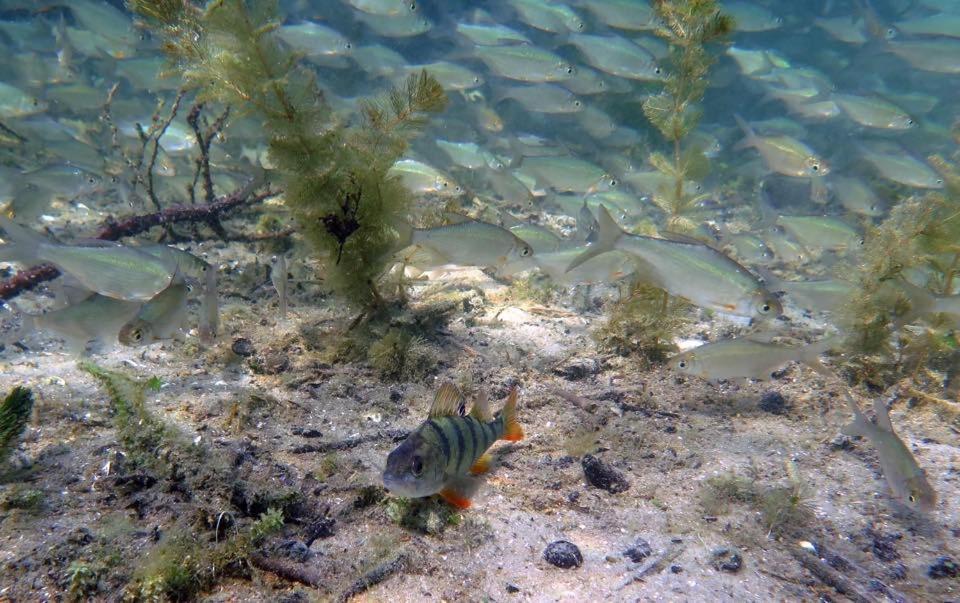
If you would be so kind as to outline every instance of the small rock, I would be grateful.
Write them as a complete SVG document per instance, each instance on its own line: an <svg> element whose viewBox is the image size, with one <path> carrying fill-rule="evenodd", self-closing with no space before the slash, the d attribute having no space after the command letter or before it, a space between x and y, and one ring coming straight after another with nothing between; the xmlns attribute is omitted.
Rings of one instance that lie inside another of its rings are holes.
<svg viewBox="0 0 960 603"><path fill-rule="evenodd" d="M583 557L578 547L569 541L559 540L548 545L544 551L543 558L549 563L559 568L568 569L579 567L583 564Z"/></svg>
<svg viewBox="0 0 960 603"><path fill-rule="evenodd" d="M249 339L240 337L234 340L231 346L232 351L239 356L244 357L249 357L256 353L252 343Z"/></svg>
<svg viewBox="0 0 960 603"><path fill-rule="evenodd" d="M520 592L520 588L512 584L508 583L505 588L507 593L512 594L514 594Z"/></svg>
<svg viewBox="0 0 960 603"><path fill-rule="evenodd" d="M903 537L900 533L887 534L874 530L870 527L863 529L863 534L869 539L872 552L881 561L888 562L896 560L900 558L900 554L895 547L896 542Z"/></svg>
<svg viewBox="0 0 960 603"><path fill-rule="evenodd" d="M318 438L323 436L322 432L320 430L312 428L304 428L296 427L292 429L292 434L305 438Z"/></svg>
<svg viewBox="0 0 960 603"><path fill-rule="evenodd" d="M851 450L855 447L852 438L844 434L839 434L831 440L830 445L831 449L835 451L844 451Z"/></svg>
<svg viewBox="0 0 960 603"><path fill-rule="evenodd" d="M623 551L623 555L635 563L638 563L650 556L652 553L652 548L646 540L642 538L638 538L636 542L627 549Z"/></svg>
<svg viewBox="0 0 960 603"><path fill-rule="evenodd" d="M723 547L713 550L711 563L715 569L732 573L736 573L742 568L743 562L742 557L738 550L734 548Z"/></svg>
<svg viewBox="0 0 960 603"><path fill-rule="evenodd" d="M761 410L776 415L784 415L788 413L789 409L789 404L782 394L776 391L771 390L763 394L758 405Z"/></svg>
<svg viewBox="0 0 960 603"><path fill-rule="evenodd" d="M587 481L592 485L598 488L603 489L613 494L621 493L629 489L630 484L621 472L591 455L585 455L582 460L582 465Z"/></svg>
<svg viewBox="0 0 960 603"><path fill-rule="evenodd" d="M928 569L927 575L932 579L949 578L956 578L960 573L960 568L957 563L947 556L940 556L935 561Z"/></svg>
<svg viewBox="0 0 960 603"><path fill-rule="evenodd" d="M683 570L683 568L679 565L671 565L670 569L671 573L676 574L680 574Z"/></svg>
<svg viewBox="0 0 960 603"><path fill-rule="evenodd" d="M334 535L334 531L335 519L328 517L322 517L308 525L304 533L305 542L309 547L316 539L324 539Z"/></svg>
<svg viewBox="0 0 960 603"><path fill-rule="evenodd" d="M313 554L305 543L298 540L285 540L276 544L273 548L276 554L284 556L301 563L305 562L311 558Z"/></svg>
<svg viewBox="0 0 960 603"><path fill-rule="evenodd" d="M554 373L571 381L580 380L599 373L601 369L599 360L593 358L582 357L572 359L565 363L553 369Z"/></svg>

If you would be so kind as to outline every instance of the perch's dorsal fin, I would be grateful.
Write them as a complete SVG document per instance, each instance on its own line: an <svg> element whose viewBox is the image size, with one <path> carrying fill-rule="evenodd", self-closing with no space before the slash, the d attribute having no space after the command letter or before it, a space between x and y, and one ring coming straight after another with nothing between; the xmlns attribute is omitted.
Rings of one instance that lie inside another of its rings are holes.
<svg viewBox="0 0 960 603"><path fill-rule="evenodd" d="M474 402L469 415L484 423L490 422L494 420L493 414L490 410L486 392L482 392Z"/></svg>
<svg viewBox="0 0 960 603"><path fill-rule="evenodd" d="M452 383L446 382L440 388L437 392L428 414L429 418L434 418L446 416L456 416L460 414L460 410L464 407L465 402L461 393Z"/></svg>

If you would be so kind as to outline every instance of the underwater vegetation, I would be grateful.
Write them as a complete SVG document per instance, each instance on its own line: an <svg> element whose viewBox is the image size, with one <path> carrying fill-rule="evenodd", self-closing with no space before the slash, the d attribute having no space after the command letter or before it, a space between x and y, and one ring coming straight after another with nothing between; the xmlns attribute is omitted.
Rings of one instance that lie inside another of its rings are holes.
<svg viewBox="0 0 960 603"><path fill-rule="evenodd" d="M623 356L635 356L645 364L663 363L675 349L674 335L689 323L689 304L678 298L668 295L657 287L641 282L637 282L631 285L625 298L615 303L610 311L605 323L592 333L600 350Z"/></svg>
<svg viewBox="0 0 960 603"><path fill-rule="evenodd" d="M198 99L223 103L261 116L269 142L269 161L283 183L285 202L297 218L302 233L324 259L325 277L330 288L361 310L381 304L377 284L398 241L393 226L407 219L411 196L398 180L386 174L406 148L408 140L425 124L428 115L443 110L447 99L439 82L425 71L413 74L383 98L367 100L362 106L362 123L349 127L336 121L312 72L299 63L300 56L283 45L275 33L281 22L275 1L217 0L201 8L185 2L136 0L129 4L164 41L164 47L189 87L198 89Z"/></svg>
<svg viewBox="0 0 960 603"><path fill-rule="evenodd" d="M673 148L670 157L656 151L649 156L650 163L673 181L672 186L663 186L653 196L653 202L668 215L667 229L680 232L693 230L695 224L688 215L703 201L710 197L710 193L698 193L687 185L687 181L702 182L709 173L709 161L702 149L693 143L684 148L683 141L698 125L702 112L698 105L707 90L709 69L717 60L709 51L708 45L721 43L728 38L734 29L734 19L723 13L720 4L713 0L655 0L652 4L654 12L662 24L655 32L669 44L669 54L662 92L649 96L643 101L643 113Z"/></svg>
<svg viewBox="0 0 960 603"><path fill-rule="evenodd" d="M33 396L31 390L23 387L15 387L0 404L0 468L4 464L11 451L15 447L20 436L29 420L33 406Z"/></svg>

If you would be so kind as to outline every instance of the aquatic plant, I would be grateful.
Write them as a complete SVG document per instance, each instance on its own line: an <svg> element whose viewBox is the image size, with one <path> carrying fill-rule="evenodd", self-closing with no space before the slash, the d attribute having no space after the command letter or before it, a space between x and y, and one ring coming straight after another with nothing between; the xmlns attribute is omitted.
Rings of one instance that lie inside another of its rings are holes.
<svg viewBox="0 0 960 603"><path fill-rule="evenodd" d="M847 345L853 356L849 364L854 370L854 377L880 387L887 386L905 376L933 383L944 380L938 376L926 379L932 369L952 367L958 342L950 334L956 327L956 317L931 314L925 306L931 295L953 296L960 262L960 170L951 162L939 156L928 158L944 179L944 190L901 200L878 226L867 227L861 261L858 267L858 290L842 317L842 323L848 332ZM921 275L925 282L911 282ZM901 328L909 324L917 325L908 329Z"/></svg>
<svg viewBox="0 0 960 603"><path fill-rule="evenodd" d="M647 363L663 362L674 350L673 335L687 323L684 311L690 306L682 300L669 296L659 288L641 282L633 284L627 297L614 305L605 324L594 332L593 336L601 350L621 355L635 355Z"/></svg>
<svg viewBox="0 0 960 603"><path fill-rule="evenodd" d="M127 585L124 599L136 601L175 601L192 600L200 593L214 584L222 575L239 570L238 566L256 552L256 548L269 536L279 531L284 525L283 512L271 508L242 531L225 541L208 545L198 541L192 533L181 530L167 537L150 553L139 567L136 578Z"/></svg>
<svg viewBox="0 0 960 603"><path fill-rule="evenodd" d="M643 111L646 117L672 145L672 157L656 152L651 154L649 160L654 167L672 180L672 186L663 186L653 197L654 202L668 215L668 229L678 231L691 231L695 225L687 215L709 196L689 189L688 181L701 182L709 172L709 162L702 149L695 146L683 148L682 141L698 125L702 112L697 104L703 99L708 84L707 75L716 59L708 52L708 44L724 41L734 29L733 18L721 13L719 3L714 0L653 0L653 8L662 25L655 33L669 44L668 70L661 93L647 97L643 104Z"/></svg>
<svg viewBox="0 0 960 603"><path fill-rule="evenodd" d="M23 387L15 387L0 405L0 467L14 447L29 420L33 405L33 398L31 390Z"/></svg>
<svg viewBox="0 0 960 603"><path fill-rule="evenodd" d="M369 346L368 361L377 372L382 379L394 381L411 381L418 380L426 376L436 368L437 360L422 338L402 329L392 328L380 339L374 342Z"/></svg>
<svg viewBox="0 0 960 603"><path fill-rule="evenodd" d="M401 526L424 534L439 535L449 526L458 525L462 520L462 514L438 497L430 497L414 499L392 496L384 499L385 512L388 518L395 523Z"/></svg>
<svg viewBox="0 0 960 603"><path fill-rule="evenodd" d="M406 219L411 196L399 181L386 173L406 148L408 139L423 126L428 115L444 109L447 99L438 81L425 72L414 74L383 98L361 103L362 123L351 128L334 121L315 76L274 34L281 22L275 1L213 0L202 8L174 0L131 0L130 6L163 41L164 49L174 61L188 87L198 89L198 101L217 101L259 115L269 138L270 163L275 166L285 188L284 201L296 217L303 235L325 258L327 284L350 302L365 309L382 304L376 285L398 240L392 225Z"/></svg>
<svg viewBox="0 0 960 603"><path fill-rule="evenodd" d="M795 463L788 460L785 464L788 481L787 485L777 484L769 485L761 482L756 467L751 467L749 476L742 476L732 472L708 478L700 489L700 505L708 515L726 514L732 504L743 504L751 506L758 511L764 528L768 533L781 534L807 524L814 517L809 504L811 491L800 478Z"/></svg>
<svg viewBox="0 0 960 603"><path fill-rule="evenodd" d="M95 595L98 589L99 575L97 569L88 564L81 561L73 561L67 569L67 577L68 583L67 590L70 600L77 601L81 601L86 600Z"/></svg>
<svg viewBox="0 0 960 603"><path fill-rule="evenodd" d="M120 442L128 454L130 461L134 464L156 469L166 468L166 464L160 453L165 444L171 439L175 439L180 435L147 410L145 403L146 391L150 389L158 391L161 383L156 377L139 381L119 372L105 369L90 362L80 362L78 368L88 373L97 379L108 393L111 402L115 425Z"/></svg>

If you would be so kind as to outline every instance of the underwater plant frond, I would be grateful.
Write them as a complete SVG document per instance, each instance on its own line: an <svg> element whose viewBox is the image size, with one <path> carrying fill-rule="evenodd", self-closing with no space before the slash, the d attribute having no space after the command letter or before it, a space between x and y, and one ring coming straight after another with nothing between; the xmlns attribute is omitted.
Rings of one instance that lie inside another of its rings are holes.
<svg viewBox="0 0 960 603"><path fill-rule="evenodd" d="M410 193L386 174L431 114L444 109L447 99L438 81L426 72L412 75L383 99L362 103L362 125L351 129L334 119L313 71L275 35L282 21L276 1L214 0L202 10L170 0L138 0L130 5L160 38L188 86L196 89L199 102L216 101L262 117L271 162L282 179L285 204L291 209L304 236L324 260L326 284L352 304L363 308L381 301L375 284L383 273L397 235L391 225L405 219L411 200Z"/></svg>
<svg viewBox="0 0 960 603"><path fill-rule="evenodd" d="M28 422L33 405L33 396L30 389L23 387L15 387L0 405L0 465L4 461L16 444L17 440Z"/></svg>

